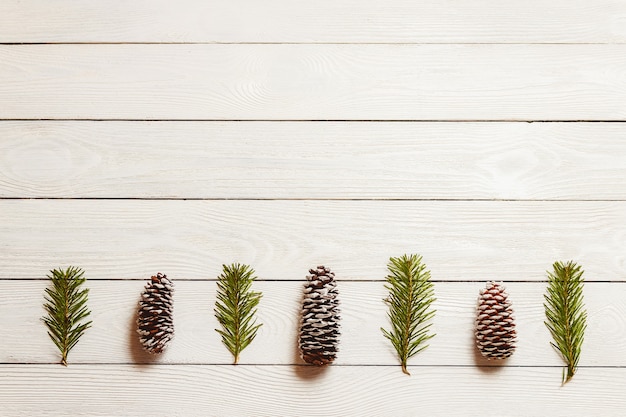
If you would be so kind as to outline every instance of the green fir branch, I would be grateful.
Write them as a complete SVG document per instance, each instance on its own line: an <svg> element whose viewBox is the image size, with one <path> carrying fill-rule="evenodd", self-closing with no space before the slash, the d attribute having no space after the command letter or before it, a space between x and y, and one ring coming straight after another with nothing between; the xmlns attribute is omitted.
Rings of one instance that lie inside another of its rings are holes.
<svg viewBox="0 0 626 417"><path fill-rule="evenodd" d="M562 381L563 385L573 377L577 369L586 327L586 319L587 315L583 302L583 270L575 263L570 261L565 264L558 262L553 263L554 272L548 272L549 282L544 305L546 317L545 323L551 334L554 341L550 343L562 355L567 367L563 372Z"/></svg>
<svg viewBox="0 0 626 417"><path fill-rule="evenodd" d="M70 266L65 270L54 269L48 277L53 285L45 290L45 301L44 308L48 314L42 318L48 330L48 334L61 353L62 357L61 364L67 366L67 357L72 348L76 345L86 329L90 328L92 321L79 323L91 314L87 307L89 289L80 289L87 279L83 277L84 273L80 268Z"/></svg>
<svg viewBox="0 0 626 417"><path fill-rule="evenodd" d="M390 274L386 277L387 283L385 287L389 292L388 298L384 300L389 306L388 316L393 328L389 331L381 328L385 337L390 340L400 359L403 372L408 375L407 360L427 347L424 343L436 335L429 332L432 323L427 323L435 316L435 310L430 309L431 305L435 300L433 285L430 279L430 273L422 262L422 257L414 254L409 256L405 255L399 258L391 258L388 267Z"/></svg>
<svg viewBox="0 0 626 417"><path fill-rule="evenodd" d="M254 317L256 313L256 308L262 296L261 292L255 292L250 290L252 284L255 279L254 270L247 265L241 265L237 263L228 266L223 264L223 272L218 278L217 286L218 286L216 306L214 311L223 330L215 329L222 337L222 341L234 358L234 364L238 363L240 354L253 340L262 324L256 324Z"/></svg>

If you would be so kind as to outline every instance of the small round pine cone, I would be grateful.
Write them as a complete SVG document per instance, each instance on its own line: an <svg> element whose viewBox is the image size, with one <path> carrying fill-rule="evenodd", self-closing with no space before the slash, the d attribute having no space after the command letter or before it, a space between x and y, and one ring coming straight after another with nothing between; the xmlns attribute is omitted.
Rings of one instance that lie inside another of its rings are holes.
<svg viewBox="0 0 626 417"><path fill-rule="evenodd" d="M299 346L302 358L306 362L320 366L330 364L336 359L340 334L339 327L340 322L338 292L336 287L335 274L328 268L321 265L316 268L310 269L304 289L301 323L299 335Z"/></svg>
<svg viewBox="0 0 626 417"><path fill-rule="evenodd" d="M162 352L172 338L174 333L173 318L173 283L163 274L159 273L151 277L151 281L147 283L141 297L139 304L137 323L140 341L145 350L153 354L157 354Z"/></svg>
<svg viewBox="0 0 626 417"><path fill-rule="evenodd" d="M488 359L503 359L507 358L513 354L516 348L517 336L512 308L505 290L500 284L493 282L488 282L485 289L481 289L478 301L477 314L475 332L477 347L481 354Z"/></svg>

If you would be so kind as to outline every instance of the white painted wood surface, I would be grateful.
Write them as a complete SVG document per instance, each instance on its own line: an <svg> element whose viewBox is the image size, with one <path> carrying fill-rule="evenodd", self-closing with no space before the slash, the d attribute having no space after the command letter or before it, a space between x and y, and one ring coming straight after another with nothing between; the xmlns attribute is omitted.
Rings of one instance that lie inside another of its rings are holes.
<svg viewBox="0 0 626 417"><path fill-rule="evenodd" d="M303 279L309 268L321 263L330 265L340 277L352 280L384 280L389 257L410 253L422 254L435 279L444 281L485 280L546 280L545 272L555 260L577 259L584 266L589 281L626 281L626 201L531 202L511 201L265 201L97 200L0 200L3 222L0 232L1 243L0 278L41 278L50 268L71 264L82 265L92 279L140 279L163 270L174 279L208 279L217 277L223 263L240 262L251 264L262 279L283 280Z"/></svg>
<svg viewBox="0 0 626 417"><path fill-rule="evenodd" d="M164 0L109 0L105 2L74 0L3 0L0 4L0 42L203 42L382 43L539 43L594 42L611 43L626 42L626 3L622 0L585 0L574 3L566 0L529 0L521 2L514 0L449 0L444 2L436 0L396 0L389 2L354 0L270 0L261 2L254 0L179 0L175 2Z"/></svg>
<svg viewBox="0 0 626 417"><path fill-rule="evenodd" d="M0 124L0 197L194 198L335 199L355 198L378 199L562 199L626 199L626 134L622 125L614 123L423 123L337 122L318 123L302 122L142 122L8 121Z"/></svg>
<svg viewBox="0 0 626 417"><path fill-rule="evenodd" d="M622 416L626 414L626 79L626 1L618 0L568 2L471 0L374 2L368 1L151 1L3 0L0 6L0 316L5 318L0 346L0 416L502 416ZM411 360L412 377L403 375L379 327L386 326L384 278L388 257L421 252L435 280L437 313L430 347ZM577 259L586 270L585 299L590 319L579 372L568 385L560 387L561 360L551 347L543 321L545 271L554 260ZM301 363L295 348L301 285L308 266L325 263L337 272L344 316L341 349L337 363L322 371ZM264 292L258 315L264 326L235 367L214 329L215 279L223 262L249 262L260 276L255 288ZM47 271L70 263L86 268L94 324L70 355L70 367L63 368L40 320ZM477 291L490 279L505 281L516 311L520 339L517 353L504 364L483 361L473 348L472 329ZM169 350L157 361L141 353L134 331L134 311L144 281L159 270L176 280L175 338Z"/></svg>
<svg viewBox="0 0 626 417"><path fill-rule="evenodd" d="M61 45L0 45L0 119L124 119L213 120L217 119L314 120L626 120L626 45L495 45L491 44L415 45L388 44L380 45L347 44L337 45L255 45L248 44L226 45L122 45L67 44Z"/></svg>
<svg viewBox="0 0 626 417"><path fill-rule="evenodd" d="M625 371L621 368L581 370L574 381L565 389L560 387L561 370L557 368L510 368L489 369L470 367L419 367L410 378L393 367L333 367L318 374L309 367L257 366L202 366L78 365L67 369L37 365L23 366L7 365L0 375L1 399L22 397L29 401L3 403L4 409L8 415L73 416L99 416L130 415L185 416L190 415L279 416L416 416L426 412L430 416L506 415L537 416L548 414L563 416L592 415L621 417L626 404L623 394ZM59 401L61 387L72 391L81 401Z"/></svg>

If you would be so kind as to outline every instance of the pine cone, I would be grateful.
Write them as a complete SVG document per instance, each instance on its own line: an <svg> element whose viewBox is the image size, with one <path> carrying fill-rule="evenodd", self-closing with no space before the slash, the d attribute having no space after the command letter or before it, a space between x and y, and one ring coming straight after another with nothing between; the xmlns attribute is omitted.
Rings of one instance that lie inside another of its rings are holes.
<svg viewBox="0 0 626 417"><path fill-rule="evenodd" d="M475 333L477 346L482 355L488 359L504 359L512 355L516 347L515 345L517 341L513 311L508 300L508 295L505 290L500 284L493 282L488 282L485 289L481 289L478 301L477 315Z"/></svg>
<svg viewBox="0 0 626 417"><path fill-rule="evenodd" d="M140 341L146 351L155 354L161 353L172 338L174 330L173 321L173 284L164 274L158 273L157 276L152 276L151 281L147 283L143 292L139 303L139 307L137 323L138 327L137 331L140 335Z"/></svg>
<svg viewBox="0 0 626 417"><path fill-rule="evenodd" d="M338 307L339 303L334 274L328 267L319 266L314 269L310 269L304 291L303 305L299 341L299 346L302 358L306 362L320 366L329 364L335 360L338 351L340 311Z"/></svg>

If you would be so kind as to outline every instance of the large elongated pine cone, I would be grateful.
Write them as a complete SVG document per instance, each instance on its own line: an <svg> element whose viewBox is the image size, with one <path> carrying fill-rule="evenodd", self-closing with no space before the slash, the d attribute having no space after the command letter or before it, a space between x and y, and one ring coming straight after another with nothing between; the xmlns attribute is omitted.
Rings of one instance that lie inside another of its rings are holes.
<svg viewBox="0 0 626 417"><path fill-rule="evenodd" d="M512 308L505 290L500 284L493 282L488 282L485 289L481 289L478 301L477 314L475 333L477 346L481 354L488 359L504 359L512 355L516 349L517 336Z"/></svg>
<svg viewBox="0 0 626 417"><path fill-rule="evenodd" d="M151 353L156 354L161 353L165 348L173 336L174 331L173 320L173 283L163 274L159 273L151 277L151 281L147 283L141 297L137 320L138 332L140 336L140 341L145 350Z"/></svg>
<svg viewBox="0 0 626 417"><path fill-rule="evenodd" d="M316 268L310 269L304 289L301 323L299 335L299 346L302 358L305 362L321 366L332 363L337 355L340 332L339 327L340 322L338 293L334 273L328 268L321 265Z"/></svg>

